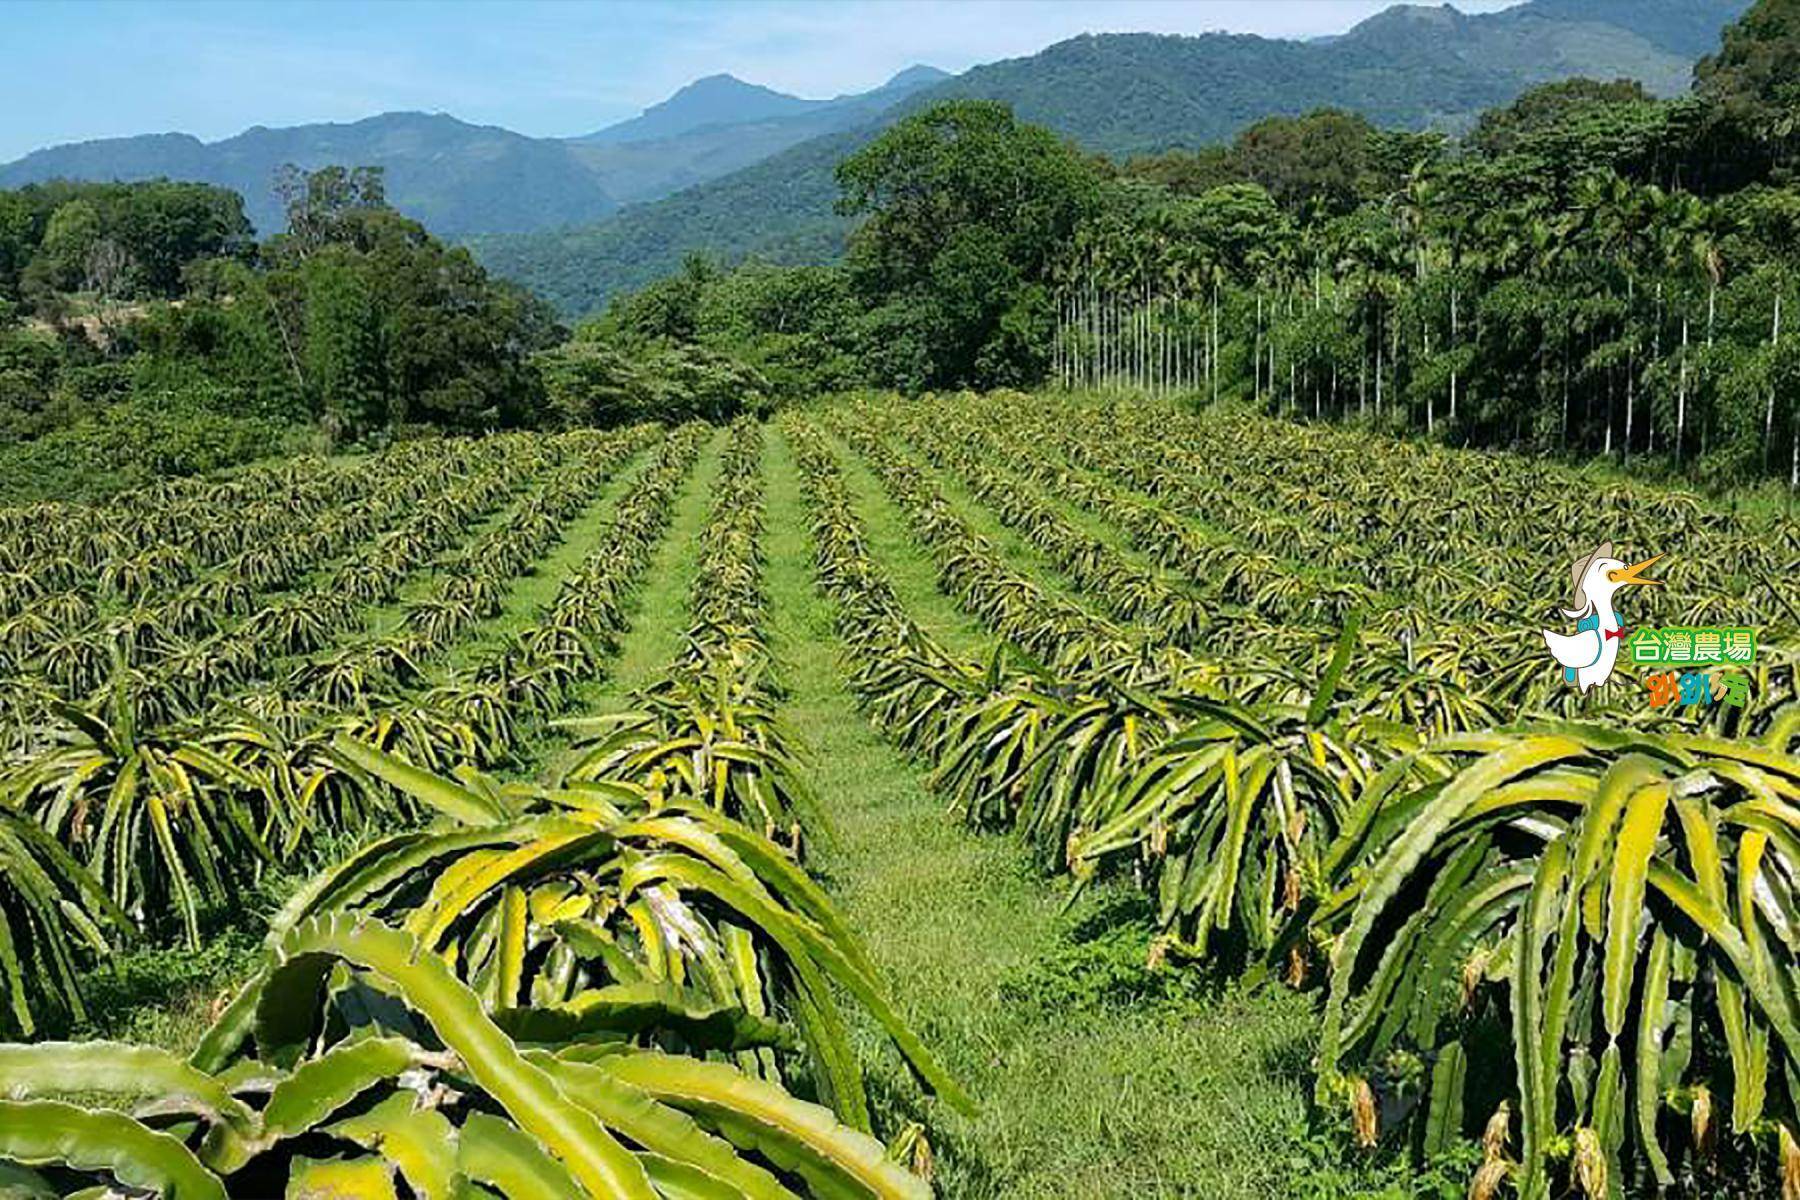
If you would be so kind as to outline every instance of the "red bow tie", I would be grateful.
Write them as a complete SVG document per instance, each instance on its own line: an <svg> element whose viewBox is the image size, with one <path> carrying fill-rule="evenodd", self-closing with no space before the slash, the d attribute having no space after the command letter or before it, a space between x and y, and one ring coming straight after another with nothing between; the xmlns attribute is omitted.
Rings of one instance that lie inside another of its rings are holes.
<svg viewBox="0 0 1800 1200"><path fill-rule="evenodd" d="M1604 630L1604 639L1621 639L1624 635L1623 629L1615 630Z"/></svg>

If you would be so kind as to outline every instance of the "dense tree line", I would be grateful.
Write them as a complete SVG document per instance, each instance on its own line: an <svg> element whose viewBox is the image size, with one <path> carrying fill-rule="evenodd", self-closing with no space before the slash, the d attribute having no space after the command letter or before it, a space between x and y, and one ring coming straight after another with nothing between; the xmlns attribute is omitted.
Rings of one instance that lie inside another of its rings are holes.
<svg viewBox="0 0 1800 1200"><path fill-rule="evenodd" d="M1573 81L1542 87L1483 117L1462 143L1354 129L1356 119L1333 113L1262 122L1225 150L1127 164L1126 177L1152 180L1083 228L1059 268L1061 319L1051 370L1066 385L1113 382L1250 395L1273 411L1368 420L1454 439L1647 461L1726 481L1771 474L1800 481L1799 355L1780 331L1800 264L1800 194L1791 186L1797 105L1796 4L1765 0L1728 31L1721 52L1699 64L1692 95L1659 102L1628 82Z"/></svg>
<svg viewBox="0 0 1800 1200"><path fill-rule="evenodd" d="M417 427L475 431L553 421L531 355L564 336L547 308L517 287L490 279L465 250L446 246L388 206L379 169L330 167L309 174L287 167L274 182L287 214L286 231L258 244L236 193L196 183L48 184L0 193L0 446L10 498L101 494L153 475L210 469L298 443L337 445Z"/></svg>
<svg viewBox="0 0 1800 1200"><path fill-rule="evenodd" d="M1107 167L1046 130L1017 120L1005 104L952 100L898 122L838 165L839 211L857 221L842 265L781 266L753 261L730 271L695 257L678 273L613 301L605 313L582 326L578 338L641 352L674 346L700 346L735 357L759 374L773 397L788 399L871 384L911 391L969 383L1027 385L1042 379L1054 333L1053 266L1082 225L1103 212Z"/></svg>
<svg viewBox="0 0 1800 1200"><path fill-rule="evenodd" d="M172 298L180 294L182 267L200 258L242 253L253 241L241 198L232 192L206 185L165 181L133 184L52 182L0 193L0 303L11 306L22 304L53 315L63 310L66 294L86 291L109 299Z"/></svg>
<svg viewBox="0 0 1800 1200"><path fill-rule="evenodd" d="M1790 333L1800 269L1800 192L1792 174L1800 136L1800 2L1761 0L1698 67L1690 95L1659 101L1633 82L1576 80L1543 86L1483 115L1464 138L1377 129L1359 116L1330 110L1257 122L1228 144L1108 163L985 101L947 102L896 124L839 164L840 212L858 220L841 267L700 264L615 302L582 336L620 349L704 346L755 369L777 397L863 384L913 390L1036 384L1140 386L1254 400L1272 411L1372 422L1461 442L1512 445L1676 467L1722 483L1766 474L1800 479L1800 345Z"/></svg>

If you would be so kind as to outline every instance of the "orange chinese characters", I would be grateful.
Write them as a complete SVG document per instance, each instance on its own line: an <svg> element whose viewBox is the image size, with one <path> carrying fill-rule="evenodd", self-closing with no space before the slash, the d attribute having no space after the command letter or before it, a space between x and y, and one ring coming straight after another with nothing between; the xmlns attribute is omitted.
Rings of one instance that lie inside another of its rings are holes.
<svg viewBox="0 0 1800 1200"><path fill-rule="evenodd" d="M1650 704L1655 707L1664 706L1674 701L1679 694L1680 688L1678 676L1673 671L1646 675L1644 681L1650 697Z"/></svg>

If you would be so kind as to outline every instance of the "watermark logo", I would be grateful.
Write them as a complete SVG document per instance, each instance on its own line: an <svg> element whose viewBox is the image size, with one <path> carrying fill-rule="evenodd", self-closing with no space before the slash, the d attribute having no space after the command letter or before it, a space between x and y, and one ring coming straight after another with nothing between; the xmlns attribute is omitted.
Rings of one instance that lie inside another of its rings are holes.
<svg viewBox="0 0 1800 1200"><path fill-rule="evenodd" d="M1576 622L1573 634L1546 630L1541 631L1551 655L1562 666L1565 679L1584 693L1606 682L1616 667L1626 635L1615 606L1615 595L1623 588L1635 585L1659 585L1661 581L1644 578L1643 573L1663 556L1655 555L1629 566L1614 556L1612 543L1606 541L1589 554L1574 561L1571 574L1572 595L1569 607L1562 609L1563 615Z"/></svg>
<svg viewBox="0 0 1800 1200"><path fill-rule="evenodd" d="M1749 680L1741 673L1690 671L1679 673L1669 671L1646 675L1643 679L1652 707L1662 707L1674 702L1688 707L1694 705L1709 706L1716 702L1741 708L1747 705L1749 697Z"/></svg>
<svg viewBox="0 0 1800 1200"><path fill-rule="evenodd" d="M1747 666L1755 662L1756 638L1754 630L1746 627L1703 627L1669 626L1660 628L1641 627L1631 632L1625 643L1625 654L1633 664L1643 666Z"/></svg>
<svg viewBox="0 0 1800 1200"><path fill-rule="evenodd" d="M1614 556L1612 543L1603 543L1588 555L1575 559L1571 572L1572 601L1562 614L1576 622L1573 634L1542 630L1547 646L1567 681L1584 693L1608 681L1621 660L1642 668L1675 668L1641 675L1651 706L1710 706L1716 702L1743 708L1748 702L1749 678L1728 669L1755 663L1757 634L1751 628L1669 626L1626 629L1616 608L1617 592L1632 585L1660 585L1661 581L1645 578L1643 573L1663 556L1657 555L1629 565Z"/></svg>

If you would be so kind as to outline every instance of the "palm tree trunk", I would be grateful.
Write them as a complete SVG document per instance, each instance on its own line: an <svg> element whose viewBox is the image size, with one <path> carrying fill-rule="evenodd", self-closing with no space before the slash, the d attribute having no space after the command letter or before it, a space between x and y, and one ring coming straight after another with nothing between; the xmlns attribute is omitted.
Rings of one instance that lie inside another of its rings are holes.
<svg viewBox="0 0 1800 1200"><path fill-rule="evenodd" d="M1389 323L1390 338L1389 347L1389 366L1391 374L1390 389L1390 403L1397 405L1401 403L1400 372L1400 322L1392 319ZM1401 419L1404 426L1405 415L1403 411Z"/></svg>
<svg viewBox="0 0 1800 1200"><path fill-rule="evenodd" d="M1657 285L1655 301L1655 315L1653 329L1653 346L1651 363L1660 363L1661 355L1660 347L1663 317L1663 285L1660 280ZM1655 405L1647 401L1646 410L1647 442L1647 454L1653 457L1655 453Z"/></svg>
<svg viewBox="0 0 1800 1200"><path fill-rule="evenodd" d="M1090 284L1089 294L1088 317L1091 338L1088 367L1091 387L1097 389L1101 386L1103 370L1104 340L1102 321L1103 299L1096 282Z"/></svg>
<svg viewBox="0 0 1800 1200"><path fill-rule="evenodd" d="M1075 344L1069 335L1075 334L1075 321L1072 316L1075 311L1075 293L1065 290L1062 294L1062 319L1058 323L1062 328L1057 339L1057 378L1062 381L1062 390L1071 390L1075 385L1075 372L1071 368L1075 362Z"/></svg>
<svg viewBox="0 0 1800 1200"><path fill-rule="evenodd" d="M1562 417L1561 422L1562 432L1561 436L1564 447L1568 447L1570 440L1570 358L1568 340L1566 333L1562 343L1562 367L1561 400Z"/></svg>
<svg viewBox="0 0 1800 1200"><path fill-rule="evenodd" d="M1211 301L1210 343L1207 359L1207 376L1212 402L1216 404L1218 397L1218 357L1219 335L1219 287L1216 278L1213 282Z"/></svg>
<svg viewBox="0 0 1800 1200"><path fill-rule="evenodd" d="M1067 296L1058 292L1057 301L1057 311L1052 348L1052 361L1050 365L1050 375L1059 391L1065 389L1062 360L1064 333L1066 326Z"/></svg>
<svg viewBox="0 0 1800 1200"><path fill-rule="evenodd" d="M1268 340L1268 367L1270 404L1273 409L1279 410L1280 404L1276 371L1276 346L1273 334L1273 306L1271 306L1271 325L1270 336Z"/></svg>
<svg viewBox="0 0 1800 1200"><path fill-rule="evenodd" d="M1606 373L1607 407L1607 420L1603 452L1606 457L1610 457L1613 450L1614 434L1614 392L1615 384L1613 371L1609 369Z"/></svg>
<svg viewBox="0 0 1800 1200"><path fill-rule="evenodd" d="M1428 392L1425 398L1426 404L1426 421L1428 438L1435 432L1435 406L1433 397ZM1430 343L1430 330L1428 322L1422 333L1423 345L1423 357L1428 362L1431 354Z"/></svg>
<svg viewBox="0 0 1800 1200"><path fill-rule="evenodd" d="M1261 364L1263 296L1259 286L1256 293L1257 307L1253 349L1253 402L1260 404L1261 398Z"/></svg>
<svg viewBox="0 0 1800 1200"><path fill-rule="evenodd" d="M1185 299L1182 303L1184 314L1182 330L1182 348L1181 373L1184 389L1190 392L1199 392L1198 354L1195 330L1192 325L1193 307L1192 302Z"/></svg>
<svg viewBox="0 0 1800 1200"><path fill-rule="evenodd" d="M1153 366L1149 299L1146 282L1139 298L1140 311L1137 323L1138 334L1139 388L1145 390L1152 390L1152 370Z"/></svg>
<svg viewBox="0 0 1800 1200"><path fill-rule="evenodd" d="M1095 347L1096 351L1095 374L1096 387L1105 387L1110 364L1110 354L1111 350L1109 317L1110 295L1097 292L1095 299L1094 319L1096 334Z"/></svg>
<svg viewBox="0 0 1800 1200"><path fill-rule="evenodd" d="M1077 287L1075 321L1078 332L1078 337L1075 367L1077 379L1085 385L1089 353L1091 346L1088 335L1087 321L1088 315L1087 298L1089 290L1084 279L1083 284Z"/></svg>
<svg viewBox="0 0 1800 1200"><path fill-rule="evenodd" d="M1166 394L1167 374L1167 321L1165 301L1159 295L1153 304L1153 310L1156 315L1153 325L1153 349L1155 357L1154 388L1158 395Z"/></svg>
<svg viewBox="0 0 1800 1200"><path fill-rule="evenodd" d="M1626 405L1622 449L1622 461L1628 463L1630 454L1635 392L1635 364L1633 349L1628 344L1626 363ZM1628 299L1626 321L1630 322L1630 313L1634 300L1634 289L1633 282L1628 276Z"/></svg>
<svg viewBox="0 0 1800 1200"><path fill-rule="evenodd" d="M1093 365L1096 345L1091 326L1093 305L1091 278L1080 291L1078 301L1079 307L1078 320L1081 336L1077 366L1079 378L1084 385L1091 386Z"/></svg>
<svg viewBox="0 0 1800 1200"><path fill-rule="evenodd" d="M1081 357L1079 364L1081 378L1084 385L1091 386L1094 360L1097 349L1097 342L1094 336L1092 327L1093 307L1093 291L1091 277L1081 291L1079 319L1082 334Z"/></svg>
<svg viewBox="0 0 1800 1200"><path fill-rule="evenodd" d="M1682 355L1679 370L1677 426L1675 449L1676 465L1681 466L1686 419L1687 373L1688 369L1687 354L1689 342L1689 321L1685 311L1682 320Z"/></svg>
<svg viewBox="0 0 1800 1200"><path fill-rule="evenodd" d="M1146 385L1147 361L1145 351L1144 334L1143 304L1141 294L1132 297L1132 310L1129 323L1132 349L1131 371L1133 387L1142 391Z"/></svg>
<svg viewBox="0 0 1800 1200"><path fill-rule="evenodd" d="M1383 401L1383 341L1379 310L1377 310L1375 338L1374 387L1374 412L1377 423L1381 421Z"/></svg>
<svg viewBox="0 0 1800 1200"><path fill-rule="evenodd" d="M1459 336L1458 309L1458 291L1453 285L1450 300L1450 330L1451 342L1450 349L1453 353L1457 348ZM1453 365L1450 375L1449 392L1449 419L1454 426L1457 413L1457 372Z"/></svg>
<svg viewBox="0 0 1800 1200"><path fill-rule="evenodd" d="M1622 451L1622 462L1629 463L1635 396L1635 378L1629 353L1628 352L1626 380L1626 399L1625 418Z"/></svg>
<svg viewBox="0 0 1800 1200"><path fill-rule="evenodd" d="M1101 299L1097 284L1091 279L1088 290L1085 316L1088 337L1087 358L1088 385L1092 388L1098 388L1100 379L1103 343L1100 325L1100 315Z"/></svg>
<svg viewBox="0 0 1800 1200"><path fill-rule="evenodd" d="M1095 300L1096 353L1095 378L1097 387L1103 388L1109 384L1113 349L1111 329L1111 294L1097 292Z"/></svg>
<svg viewBox="0 0 1800 1200"><path fill-rule="evenodd" d="M1764 460L1764 471L1769 470L1769 456L1772 439L1775 398L1775 387L1771 381L1765 415ZM1771 339L1771 351L1779 350L1781 327L1781 310L1782 292L1778 290L1775 297Z"/></svg>
<svg viewBox="0 0 1800 1200"><path fill-rule="evenodd" d="M1120 353L1118 346L1118 294L1108 291L1100 305L1100 343L1102 350L1100 361L1100 379L1105 387L1112 387L1112 376L1118 372L1118 357Z"/></svg>

